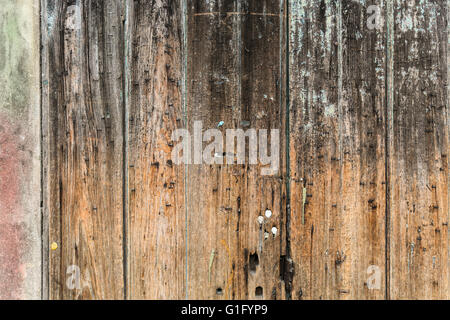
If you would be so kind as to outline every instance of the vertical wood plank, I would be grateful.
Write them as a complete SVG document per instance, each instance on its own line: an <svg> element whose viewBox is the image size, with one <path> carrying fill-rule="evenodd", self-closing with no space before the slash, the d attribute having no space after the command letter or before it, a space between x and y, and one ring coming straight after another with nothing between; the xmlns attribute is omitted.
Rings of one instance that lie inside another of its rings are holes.
<svg viewBox="0 0 450 320"><path fill-rule="evenodd" d="M47 150L49 171L45 181L48 186L49 242L49 298L54 299L120 299L124 297L123 271L123 102L123 61L122 0L92 1L63 1L47 0L44 6L42 31L45 35L43 65L44 100L49 102L44 108L46 123L43 128L47 137Z"/></svg>
<svg viewBox="0 0 450 320"><path fill-rule="evenodd" d="M390 176L392 181L392 190L390 195L391 209L391 282L390 293L392 299L449 299L448 224L448 186L448 145L447 65L447 1L394 1L394 25L393 104L393 128Z"/></svg>
<svg viewBox="0 0 450 320"><path fill-rule="evenodd" d="M41 225L40 202L40 138L39 49L39 1L5 0L0 7L0 177L0 299L41 299Z"/></svg>
<svg viewBox="0 0 450 320"><path fill-rule="evenodd" d="M386 292L385 270L386 256L386 115L386 70L386 28L384 22L386 8L385 1L342 1L342 53L341 114L342 118L340 126L341 135L342 183L342 214L344 219L343 234L349 254L349 265L344 267L344 281L350 289L347 298L342 290L341 294L346 298L355 299L384 299Z"/></svg>
<svg viewBox="0 0 450 320"><path fill-rule="evenodd" d="M183 81L183 23L183 10L182 1L165 0L156 2L142 1L128 1L127 28L127 71L129 75L127 81L127 122L128 144L127 148L128 192L129 213L128 218L128 275L129 297L135 299L181 299L185 297L185 216L184 165L175 165L172 161L171 153L176 143L171 139L174 130L185 126L184 121L182 93Z"/></svg>
<svg viewBox="0 0 450 320"><path fill-rule="evenodd" d="M291 211L289 216L290 254L293 261L294 275L290 293L293 299L380 299L384 297L385 239L385 84L384 68L385 64L385 32L382 24L378 30L368 28L368 6L375 4L384 10L384 2L374 1L312 1L290 2L289 44L290 50L290 89L289 93L290 99L290 199ZM370 289L367 283L373 271L379 272L379 286Z"/></svg>
<svg viewBox="0 0 450 320"><path fill-rule="evenodd" d="M282 204L283 185L280 167L274 175L261 176L261 165L249 165L247 145L246 165L214 164L194 164L188 166L186 179L187 209L187 257L187 297L194 299L278 299L282 296L280 277L280 261L284 210ZM240 128L244 132L249 129L281 129L283 116L281 97L281 87L282 83L280 63L282 57L280 27L284 20L281 16L282 1L208 1L200 0L188 2L187 13L187 125L192 134L195 121L201 121L204 130L215 129L220 131L225 140L226 130ZM269 219L265 215L266 210L270 210ZM258 221L258 216L263 220L262 225ZM274 235L272 228L277 230Z"/></svg>

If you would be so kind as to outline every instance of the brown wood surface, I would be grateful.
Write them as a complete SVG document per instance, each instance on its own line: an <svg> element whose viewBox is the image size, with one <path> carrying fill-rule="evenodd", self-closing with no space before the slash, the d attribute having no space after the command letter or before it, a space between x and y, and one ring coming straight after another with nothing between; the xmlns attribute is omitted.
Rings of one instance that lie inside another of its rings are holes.
<svg viewBox="0 0 450 320"><path fill-rule="evenodd" d="M366 25L366 7L372 2L346 1L304 1L300 3L292 2L290 8L290 133L290 229L290 247L295 273L292 285L292 299L304 299L384 298L384 275L381 287L376 290L369 290L366 283L368 266L376 265L384 271L385 261L385 232L384 228L385 206L385 160L384 71L385 59L383 30L369 30Z"/></svg>
<svg viewBox="0 0 450 320"><path fill-rule="evenodd" d="M185 293L185 189L184 166L172 164L171 154L175 143L172 139L174 129L184 127L183 98L183 35L182 2L166 0L157 2L141 1L128 2L127 13L127 96L127 182L128 206L127 233L128 273L127 277L128 297L134 299L174 299L184 297Z"/></svg>
<svg viewBox="0 0 450 320"><path fill-rule="evenodd" d="M447 1L357 0L125 0L41 0L42 133L43 215L43 296L53 299L359 299L449 298L448 226L449 194L448 158L449 154ZM226 129L280 129L280 166L273 175L261 175L262 164L249 164L248 147L245 164L174 164L171 154L178 142L171 136L176 129L188 129L193 137L195 121L202 121L203 130L218 129L226 139ZM80 267L81 289L70 289L70 266ZM373 5L380 9L380 25L370 27Z"/></svg>

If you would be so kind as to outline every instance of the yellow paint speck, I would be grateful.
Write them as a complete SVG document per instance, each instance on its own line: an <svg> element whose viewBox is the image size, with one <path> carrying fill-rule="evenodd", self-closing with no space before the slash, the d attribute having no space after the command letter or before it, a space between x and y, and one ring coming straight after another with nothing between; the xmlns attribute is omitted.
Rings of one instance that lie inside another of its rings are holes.
<svg viewBox="0 0 450 320"><path fill-rule="evenodd" d="M56 250L58 247L57 243L55 242L54 241L51 245L51 250Z"/></svg>

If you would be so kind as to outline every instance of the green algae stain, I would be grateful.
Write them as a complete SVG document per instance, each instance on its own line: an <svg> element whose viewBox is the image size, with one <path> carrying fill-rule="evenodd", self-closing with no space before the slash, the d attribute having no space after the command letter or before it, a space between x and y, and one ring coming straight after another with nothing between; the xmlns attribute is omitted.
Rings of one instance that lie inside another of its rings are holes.
<svg viewBox="0 0 450 320"><path fill-rule="evenodd" d="M32 25L33 22L30 13L30 9L17 4L23 1L9 0L4 0L0 9L0 105L0 109L6 111L12 116L20 116L29 106L29 95L31 83L30 71L32 63L32 55L31 51Z"/></svg>

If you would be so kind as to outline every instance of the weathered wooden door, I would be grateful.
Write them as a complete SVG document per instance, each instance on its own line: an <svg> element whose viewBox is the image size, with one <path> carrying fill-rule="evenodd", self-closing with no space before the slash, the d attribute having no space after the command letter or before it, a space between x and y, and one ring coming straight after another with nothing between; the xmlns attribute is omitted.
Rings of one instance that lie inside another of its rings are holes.
<svg viewBox="0 0 450 320"><path fill-rule="evenodd" d="M448 10L448 0L73 0L7 1L0 9L0 82L4 89L0 96L0 265L0 298L103 299L361 299L448 298L450 294L449 235ZM181 163L174 158L186 136L190 138ZM207 148L217 136L228 149Z"/></svg>

